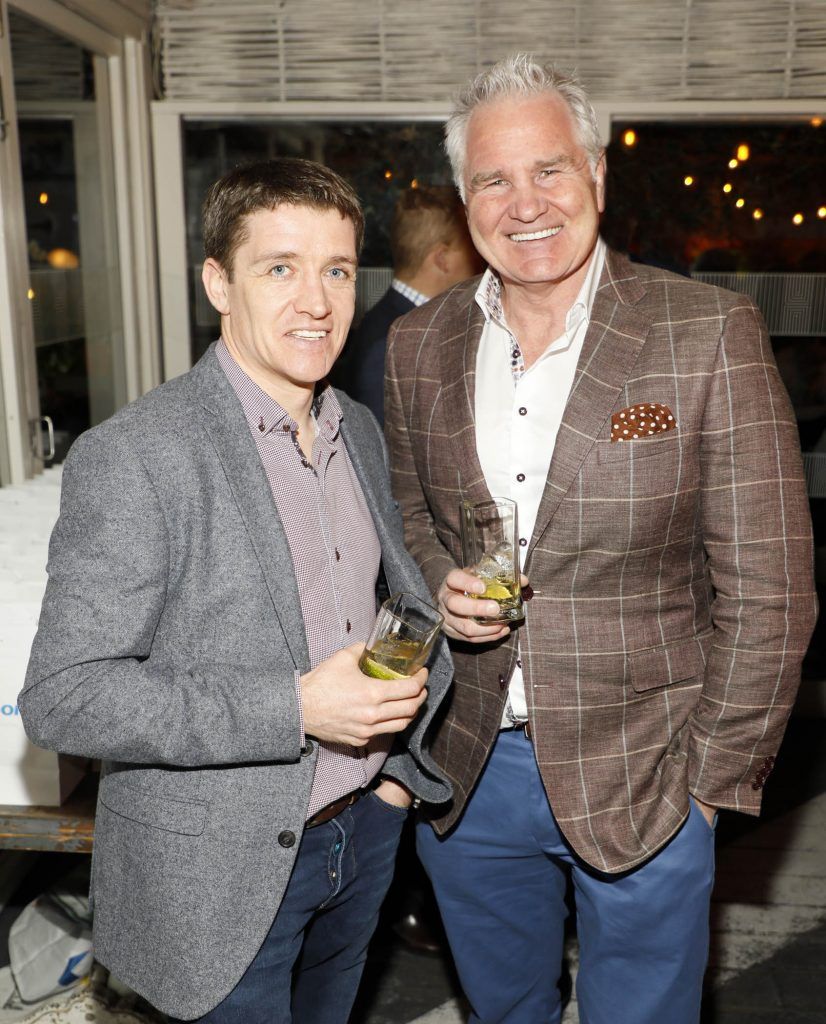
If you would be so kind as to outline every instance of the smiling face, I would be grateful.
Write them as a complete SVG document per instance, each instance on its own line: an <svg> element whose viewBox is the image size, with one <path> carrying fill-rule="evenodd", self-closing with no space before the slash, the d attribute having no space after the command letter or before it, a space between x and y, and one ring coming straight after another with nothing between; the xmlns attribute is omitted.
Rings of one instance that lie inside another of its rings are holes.
<svg viewBox="0 0 826 1024"><path fill-rule="evenodd" d="M480 105L473 111L468 125L465 169L466 204L471 235L479 252L500 275L506 294L522 288L552 293L560 288L573 301L586 275L588 262L598 239L599 215L604 208L604 156L592 175L587 154L577 138L575 122L563 98L551 94L505 98Z"/></svg>
<svg viewBox="0 0 826 1024"><path fill-rule="evenodd" d="M354 313L357 257L354 224L336 210L282 204L272 210L259 210L245 217L244 239L234 252L231 277L213 258L205 261L202 279L209 299L221 315L223 340L239 366L267 393L292 414L311 399L315 384L327 375L344 344Z"/></svg>

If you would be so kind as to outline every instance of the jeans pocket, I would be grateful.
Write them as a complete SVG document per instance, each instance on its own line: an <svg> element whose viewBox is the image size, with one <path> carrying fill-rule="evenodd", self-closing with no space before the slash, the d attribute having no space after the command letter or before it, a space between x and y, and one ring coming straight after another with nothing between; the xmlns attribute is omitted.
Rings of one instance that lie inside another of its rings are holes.
<svg viewBox="0 0 826 1024"><path fill-rule="evenodd" d="M392 804L378 796L372 789L367 795L367 799L371 799L382 808L398 817L405 820L409 814L410 807L402 807Z"/></svg>

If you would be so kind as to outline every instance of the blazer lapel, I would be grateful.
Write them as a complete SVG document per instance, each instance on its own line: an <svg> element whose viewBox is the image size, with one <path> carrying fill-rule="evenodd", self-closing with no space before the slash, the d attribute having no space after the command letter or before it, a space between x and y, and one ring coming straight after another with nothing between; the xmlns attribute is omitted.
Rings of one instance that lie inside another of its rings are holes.
<svg viewBox="0 0 826 1024"><path fill-rule="evenodd" d="M434 319L440 340L440 353L443 413L453 448L456 471L457 492L461 499L477 502L490 500L491 496L485 480L477 452L475 428L475 385L477 352L484 324L484 316L474 298L479 279L474 279L456 312L447 323L438 321L438 311Z"/></svg>
<svg viewBox="0 0 826 1024"><path fill-rule="evenodd" d="M302 672L310 670L310 662L300 601L290 548L261 461L238 398L220 367L213 347L191 371L189 379L203 411L203 424L216 452L238 508L239 518L249 537L258 560L277 616L297 669Z"/></svg>
<svg viewBox="0 0 826 1024"><path fill-rule="evenodd" d="M638 357L651 326L651 321L632 307L645 293L630 261L609 250L599 287L595 296L591 317L569 397L564 412L528 551L528 557L553 518L562 500L574 481L585 458L599 436Z"/></svg>

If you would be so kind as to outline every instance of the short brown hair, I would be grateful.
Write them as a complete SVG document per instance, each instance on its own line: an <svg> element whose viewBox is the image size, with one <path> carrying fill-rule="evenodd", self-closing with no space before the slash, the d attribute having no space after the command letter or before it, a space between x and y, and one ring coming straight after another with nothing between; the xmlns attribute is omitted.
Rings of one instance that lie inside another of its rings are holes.
<svg viewBox="0 0 826 1024"><path fill-rule="evenodd" d="M421 186L405 190L398 198L395 208L390 233L390 242L394 273L412 275L418 271L428 253L437 243L449 244L462 232L467 231L464 211L455 189L451 186Z"/></svg>
<svg viewBox="0 0 826 1024"><path fill-rule="evenodd" d="M207 192L202 211L205 257L215 259L231 277L234 254L246 238L245 217L260 210L272 210L282 205L305 206L320 210L334 209L353 223L357 255L361 250L364 234L364 216L356 193L344 179L324 165L301 158L284 157L240 166L227 173L214 183Z"/></svg>

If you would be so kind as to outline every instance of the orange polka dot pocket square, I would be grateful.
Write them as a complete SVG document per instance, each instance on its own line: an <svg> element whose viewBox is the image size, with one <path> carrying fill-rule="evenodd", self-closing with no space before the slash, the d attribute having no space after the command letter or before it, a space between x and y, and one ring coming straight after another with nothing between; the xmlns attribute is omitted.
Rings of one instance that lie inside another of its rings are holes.
<svg viewBox="0 0 826 1024"><path fill-rule="evenodd" d="M641 440L653 437L676 428L676 420L668 407L660 403L640 403L624 409L612 415L611 442Z"/></svg>

